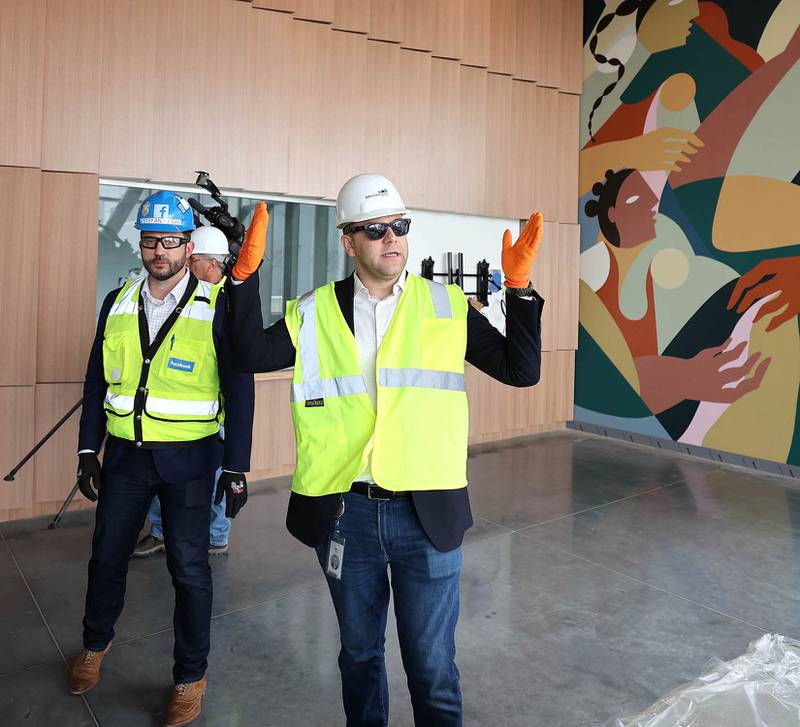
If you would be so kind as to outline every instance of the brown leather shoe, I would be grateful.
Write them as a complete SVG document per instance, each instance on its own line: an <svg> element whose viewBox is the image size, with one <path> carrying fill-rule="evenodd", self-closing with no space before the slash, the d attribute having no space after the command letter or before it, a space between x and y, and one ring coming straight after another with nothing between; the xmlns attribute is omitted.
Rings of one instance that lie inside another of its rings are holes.
<svg viewBox="0 0 800 727"><path fill-rule="evenodd" d="M206 687L206 678L202 677L200 681L189 683L179 683L174 687L167 710L164 727L181 727L190 723L198 717L202 710L202 700Z"/></svg>
<svg viewBox="0 0 800 727"><path fill-rule="evenodd" d="M102 661L105 656L111 649L111 643L102 651L94 651L83 648L73 664L70 678L69 689L72 694L79 695L89 691L96 685L100 678L100 666Z"/></svg>

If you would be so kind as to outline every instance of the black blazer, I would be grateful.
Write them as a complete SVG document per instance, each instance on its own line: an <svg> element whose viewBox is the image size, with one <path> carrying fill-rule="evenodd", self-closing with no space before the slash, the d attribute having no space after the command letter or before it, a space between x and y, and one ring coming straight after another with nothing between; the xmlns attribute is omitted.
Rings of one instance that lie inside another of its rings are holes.
<svg viewBox="0 0 800 727"><path fill-rule="evenodd" d="M154 462L160 477L166 482L181 483L207 476L220 467L237 472L249 472L254 408L254 377L235 371L231 364L233 357L227 323L227 296L224 288L219 294L212 325L214 342L217 354L221 391L224 398L226 434L224 444L217 436L194 446L180 446L153 449ZM102 345L108 315L120 288L108 294L101 308L95 337L90 354L85 377L78 449L99 452L106 437L106 415L102 406L108 388L104 376ZM127 458L134 448L127 441L108 436L103 463L104 472L111 473L126 466Z"/></svg>
<svg viewBox="0 0 800 727"><path fill-rule="evenodd" d="M532 300L524 300L511 296L506 297L506 337L502 336L487 319L470 305L468 311L466 361L504 384L521 387L532 386L539 381L541 357L540 321L544 300L535 293ZM250 372L272 371L295 365L295 352L284 318L264 331L260 304L258 275L254 274L245 283L228 285L231 305L230 329L236 365L240 370ZM454 490L415 491L412 495L414 506L424 531L439 551L452 550L461 544L464 533L473 523L467 491L466 487ZM287 517L287 527L292 534L306 545L313 547L325 536L338 510L340 498L337 494L314 497L306 496L291 492ZM354 332L354 280L352 275L335 283L335 295L350 330Z"/></svg>

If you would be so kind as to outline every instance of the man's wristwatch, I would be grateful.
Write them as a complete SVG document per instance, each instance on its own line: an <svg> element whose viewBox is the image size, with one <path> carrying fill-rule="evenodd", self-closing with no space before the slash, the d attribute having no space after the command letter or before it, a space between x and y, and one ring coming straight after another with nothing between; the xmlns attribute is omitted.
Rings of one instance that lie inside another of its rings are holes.
<svg viewBox="0 0 800 727"><path fill-rule="evenodd" d="M522 288L512 288L506 287L505 289L506 295L510 295L516 297L529 297L535 295L535 288L531 285L526 286L528 287Z"/></svg>

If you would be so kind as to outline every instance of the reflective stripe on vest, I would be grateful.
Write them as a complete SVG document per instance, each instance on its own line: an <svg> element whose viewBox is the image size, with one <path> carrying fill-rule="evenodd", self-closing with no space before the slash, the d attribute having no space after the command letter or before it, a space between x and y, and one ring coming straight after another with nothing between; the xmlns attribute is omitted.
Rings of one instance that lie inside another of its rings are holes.
<svg viewBox="0 0 800 727"><path fill-rule="evenodd" d="M145 405L148 413L164 416L174 415L179 416L191 416L205 418L214 417L220 410L218 399L205 401L188 401L147 396ZM114 394L108 391L104 401L115 410L124 411L133 411L135 397Z"/></svg>
<svg viewBox="0 0 800 727"><path fill-rule="evenodd" d="M381 368L378 373L378 381L380 386L389 387L403 387L426 388L456 391L466 391L464 374L421 369L393 369Z"/></svg>

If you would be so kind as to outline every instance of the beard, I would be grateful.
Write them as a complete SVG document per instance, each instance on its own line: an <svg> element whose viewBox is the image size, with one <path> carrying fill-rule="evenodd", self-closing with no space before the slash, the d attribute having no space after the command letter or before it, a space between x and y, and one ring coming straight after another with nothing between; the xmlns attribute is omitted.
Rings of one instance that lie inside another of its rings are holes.
<svg viewBox="0 0 800 727"><path fill-rule="evenodd" d="M186 265L187 257L185 253L180 260L172 261L164 256L156 256L151 260L143 260L144 267L151 276L157 280L162 281L167 280L180 272ZM155 269L154 262L167 262L168 267L165 269Z"/></svg>

